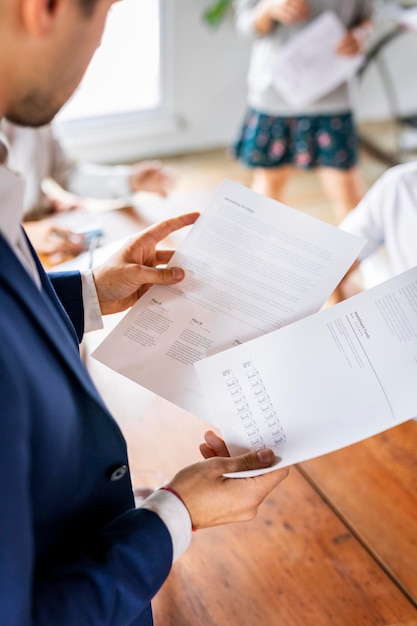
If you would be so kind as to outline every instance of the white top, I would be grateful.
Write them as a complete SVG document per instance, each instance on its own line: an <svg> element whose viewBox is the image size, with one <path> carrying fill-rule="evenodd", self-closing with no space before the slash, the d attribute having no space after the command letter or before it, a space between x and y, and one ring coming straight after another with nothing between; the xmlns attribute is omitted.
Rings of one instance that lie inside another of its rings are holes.
<svg viewBox="0 0 417 626"><path fill-rule="evenodd" d="M23 182L21 176L8 167L8 145L7 140L0 132L0 232L5 238L28 273L40 288L40 277L22 230L20 223L23 213ZM172 539L174 560L180 556L188 546L191 540L191 522L189 514L186 508L178 498L170 492L164 490L158 492L143 502L142 507L147 508L157 513L167 527ZM83 296L84 308L88 309L90 303L95 309L96 303L93 298L86 298L85 286L86 284L83 280ZM94 283L90 280L90 286Z"/></svg>
<svg viewBox="0 0 417 626"><path fill-rule="evenodd" d="M2 118L0 122L0 129L7 138L10 148L10 158L14 170L22 174L25 182L24 199L24 214L27 219L30 215L38 217L49 212L51 202L41 188L42 182L47 178L51 178L66 190L71 192L80 197L92 197L96 199L126 197L131 194L129 179L132 167L125 165L103 165L77 162L67 157L59 142L55 136L51 125L35 128L17 126Z"/></svg>
<svg viewBox="0 0 417 626"><path fill-rule="evenodd" d="M339 226L344 230L368 240L367 244L359 257L361 261L369 257L384 246L385 269L381 271L379 281L397 274L417 265L417 162L411 162L392 167L383 174L370 189L355 209L346 216Z"/></svg>
<svg viewBox="0 0 417 626"><path fill-rule="evenodd" d="M309 0L310 15L308 20L290 26L286 26L277 22L271 32L265 35L258 34L254 26L256 6L261 0L234 0L236 15L236 25L238 33L252 41L252 47L248 78L248 104L253 108L266 114L283 116L298 115L326 114L335 115L352 110L353 103L348 83L344 83L317 101L301 110L292 108L282 99L274 88L272 82L272 78L267 70L272 59L280 53L280 49L308 24L324 11L331 10L338 16L344 26L349 29L372 16L374 0Z"/></svg>

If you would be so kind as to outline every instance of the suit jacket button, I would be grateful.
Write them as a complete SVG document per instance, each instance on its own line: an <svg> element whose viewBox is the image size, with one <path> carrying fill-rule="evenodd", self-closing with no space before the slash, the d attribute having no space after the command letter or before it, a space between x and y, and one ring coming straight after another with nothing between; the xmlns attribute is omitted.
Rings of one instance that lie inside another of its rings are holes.
<svg viewBox="0 0 417 626"><path fill-rule="evenodd" d="M113 481L117 481L123 478L126 474L128 469L126 465L121 465L111 469L110 474L110 480Z"/></svg>

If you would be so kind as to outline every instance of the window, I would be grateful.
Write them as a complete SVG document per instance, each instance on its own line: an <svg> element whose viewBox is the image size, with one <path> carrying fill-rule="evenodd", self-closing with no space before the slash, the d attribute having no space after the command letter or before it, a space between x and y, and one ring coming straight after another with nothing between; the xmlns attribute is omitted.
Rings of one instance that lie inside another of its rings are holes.
<svg viewBox="0 0 417 626"><path fill-rule="evenodd" d="M56 131L70 155L77 159L107 163L129 162L230 144L243 114L246 98L246 77L250 45L237 37L231 20L225 20L218 29L211 29L202 18L203 7L211 0L192 2L188 0L124 0L115 4L109 16L101 47L94 57L79 90L57 117Z"/></svg>
<svg viewBox="0 0 417 626"><path fill-rule="evenodd" d="M101 46L96 52L79 88L57 117L58 122L70 121L107 116L117 116L126 113L156 109L161 105L160 54L160 23L159 0L125 0L113 6L109 14Z"/></svg>

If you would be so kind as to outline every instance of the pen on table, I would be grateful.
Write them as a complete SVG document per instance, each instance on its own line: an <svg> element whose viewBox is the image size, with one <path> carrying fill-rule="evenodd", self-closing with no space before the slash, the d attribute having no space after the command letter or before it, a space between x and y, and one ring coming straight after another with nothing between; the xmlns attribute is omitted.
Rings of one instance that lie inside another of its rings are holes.
<svg viewBox="0 0 417 626"><path fill-rule="evenodd" d="M99 246L102 235L101 233L99 234L95 234L89 238L88 251L89 258L88 269L92 269L94 261L94 253L95 251Z"/></svg>

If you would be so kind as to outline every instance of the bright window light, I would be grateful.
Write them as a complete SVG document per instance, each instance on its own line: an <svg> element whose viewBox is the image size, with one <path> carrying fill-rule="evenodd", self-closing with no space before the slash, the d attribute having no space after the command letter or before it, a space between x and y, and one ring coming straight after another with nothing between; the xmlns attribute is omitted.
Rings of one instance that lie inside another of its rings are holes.
<svg viewBox="0 0 417 626"><path fill-rule="evenodd" d="M154 109L161 104L160 83L160 31L159 0L124 0L114 5L109 14L101 46L96 52L88 69L77 91L57 116L57 121L67 121Z"/></svg>

